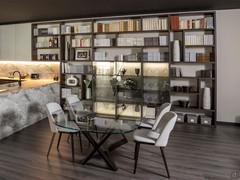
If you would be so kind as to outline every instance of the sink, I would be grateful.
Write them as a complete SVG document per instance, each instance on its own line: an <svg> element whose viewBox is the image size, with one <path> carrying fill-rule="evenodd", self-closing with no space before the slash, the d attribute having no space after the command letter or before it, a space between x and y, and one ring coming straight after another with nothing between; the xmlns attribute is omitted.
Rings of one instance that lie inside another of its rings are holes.
<svg viewBox="0 0 240 180"><path fill-rule="evenodd" d="M18 80L14 79L0 79L0 87L9 87L18 86Z"/></svg>

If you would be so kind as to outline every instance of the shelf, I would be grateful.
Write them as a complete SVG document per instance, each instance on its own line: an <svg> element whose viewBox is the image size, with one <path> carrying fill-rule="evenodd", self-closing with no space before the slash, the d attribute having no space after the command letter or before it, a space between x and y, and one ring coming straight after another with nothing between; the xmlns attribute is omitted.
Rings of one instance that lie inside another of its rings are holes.
<svg viewBox="0 0 240 180"><path fill-rule="evenodd" d="M172 109L176 111L179 111L193 113L200 112L204 113L205 111L205 113L210 112L215 112L215 110L211 109L213 110L209 110L198 108L187 108L175 106L172 106Z"/></svg>
<svg viewBox="0 0 240 180"><path fill-rule="evenodd" d="M213 61L209 61L211 62L170 62L171 65L195 65L208 64L215 64L215 62Z"/></svg>
<svg viewBox="0 0 240 180"><path fill-rule="evenodd" d="M60 60L42 60L32 59L32 61L46 62L60 62Z"/></svg>
<svg viewBox="0 0 240 180"><path fill-rule="evenodd" d="M171 80L196 80L199 78L195 77L170 77Z"/></svg>
<svg viewBox="0 0 240 180"><path fill-rule="evenodd" d="M95 75L92 73L63 73L61 74L70 75Z"/></svg>
<svg viewBox="0 0 240 180"><path fill-rule="evenodd" d="M93 48L91 46L88 46L84 47L70 47L73 49L88 49Z"/></svg>
<svg viewBox="0 0 240 180"><path fill-rule="evenodd" d="M109 34L127 34L142 33L164 33L165 32L166 33L170 31L168 30L144 30L146 31L143 30L141 31L126 31L112 32L94 32L94 35Z"/></svg>
<svg viewBox="0 0 240 180"><path fill-rule="evenodd" d="M97 99L96 97L95 102L111 103L115 103L115 99Z"/></svg>
<svg viewBox="0 0 240 180"><path fill-rule="evenodd" d="M60 47L39 47L37 48L33 48L37 50L40 49L60 49Z"/></svg>
<svg viewBox="0 0 240 180"><path fill-rule="evenodd" d="M173 32L185 32L183 31L188 32L201 31L213 31L216 29L208 28L210 29L204 28L200 28L196 29L184 29L172 30L169 31Z"/></svg>
<svg viewBox="0 0 240 180"><path fill-rule="evenodd" d="M45 35L36 35L32 36L37 38L38 37L49 37L60 36L60 34L47 34Z"/></svg>
<svg viewBox="0 0 240 180"><path fill-rule="evenodd" d="M143 63L169 63L169 61L143 61Z"/></svg>
<svg viewBox="0 0 240 180"><path fill-rule="evenodd" d="M170 91L170 93L171 95L182 96L197 95L199 95L199 93L197 92L178 92Z"/></svg>
<svg viewBox="0 0 240 180"><path fill-rule="evenodd" d="M185 48L211 48L215 47L215 45L185 45Z"/></svg>
<svg viewBox="0 0 240 180"><path fill-rule="evenodd" d="M66 63L71 62L69 63L74 62L80 63L83 62L81 63L86 62L84 63L88 62L91 63L93 61L89 60L63 60L60 62Z"/></svg>
<svg viewBox="0 0 240 180"><path fill-rule="evenodd" d="M75 33L63 34L60 35L64 36L68 36L81 35L90 35L88 36L92 35L92 32L87 32L89 33Z"/></svg>
<svg viewBox="0 0 240 180"><path fill-rule="evenodd" d="M169 48L169 46L162 46L158 45L160 46L96 46L92 47L96 49L97 48L116 48L114 49L119 48Z"/></svg>

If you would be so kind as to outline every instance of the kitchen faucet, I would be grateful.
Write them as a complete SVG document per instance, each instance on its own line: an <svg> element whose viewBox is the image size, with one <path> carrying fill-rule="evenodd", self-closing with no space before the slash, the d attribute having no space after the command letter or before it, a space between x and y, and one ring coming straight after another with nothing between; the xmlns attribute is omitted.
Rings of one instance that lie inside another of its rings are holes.
<svg viewBox="0 0 240 180"><path fill-rule="evenodd" d="M13 74L14 77L15 73L18 73L19 77L19 79L18 84L20 88L21 86L21 75L20 71L14 71Z"/></svg>

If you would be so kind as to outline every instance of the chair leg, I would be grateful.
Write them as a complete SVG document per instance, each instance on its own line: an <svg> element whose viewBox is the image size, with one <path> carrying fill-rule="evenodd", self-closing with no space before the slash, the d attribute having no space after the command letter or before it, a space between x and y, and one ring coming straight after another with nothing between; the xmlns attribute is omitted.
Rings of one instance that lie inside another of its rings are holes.
<svg viewBox="0 0 240 180"><path fill-rule="evenodd" d="M69 133L67 140L68 145L70 142L70 137L71 135Z"/></svg>
<svg viewBox="0 0 240 180"><path fill-rule="evenodd" d="M59 137L57 145L57 149L59 152L59 147L62 135L62 132L60 132L59 135Z"/></svg>
<svg viewBox="0 0 240 180"><path fill-rule="evenodd" d="M49 155L51 150L54 139L56 134L54 133L53 133L49 147L47 155L47 159Z"/></svg>
<svg viewBox="0 0 240 180"><path fill-rule="evenodd" d="M140 145L140 143L136 142L135 147L134 159L135 161L133 174L134 173L135 175L136 171L137 165L139 153Z"/></svg>
<svg viewBox="0 0 240 180"><path fill-rule="evenodd" d="M75 161L74 150L74 134L71 134L71 138L72 152L72 161L74 162Z"/></svg>
<svg viewBox="0 0 240 180"><path fill-rule="evenodd" d="M167 173L167 177L170 178L170 175L167 163L166 158L164 152L164 148L162 147L160 147L161 152L164 163Z"/></svg>
<svg viewBox="0 0 240 180"><path fill-rule="evenodd" d="M79 132L79 137L80 143L80 147L81 153L83 151L82 148L82 143L81 132Z"/></svg>

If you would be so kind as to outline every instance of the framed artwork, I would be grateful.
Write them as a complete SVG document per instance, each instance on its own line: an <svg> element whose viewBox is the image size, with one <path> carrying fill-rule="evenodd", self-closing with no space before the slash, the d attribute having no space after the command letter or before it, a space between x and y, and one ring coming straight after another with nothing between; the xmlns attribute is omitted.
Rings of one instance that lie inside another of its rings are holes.
<svg viewBox="0 0 240 180"><path fill-rule="evenodd" d="M90 56L90 50L84 49L77 49L75 53L75 59L78 60L89 60Z"/></svg>

